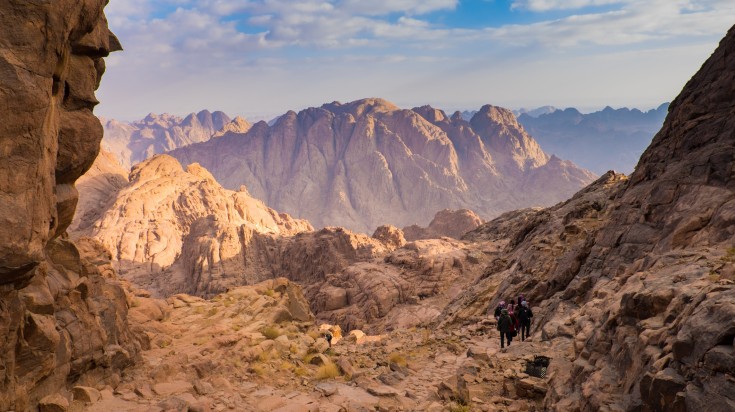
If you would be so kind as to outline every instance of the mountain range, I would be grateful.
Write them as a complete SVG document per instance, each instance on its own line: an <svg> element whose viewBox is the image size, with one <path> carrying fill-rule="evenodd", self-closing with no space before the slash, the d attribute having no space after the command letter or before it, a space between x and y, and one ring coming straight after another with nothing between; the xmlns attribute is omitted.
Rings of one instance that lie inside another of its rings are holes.
<svg viewBox="0 0 735 412"><path fill-rule="evenodd" d="M129 169L133 165L149 158L156 154L172 150L190 144L208 140L219 131L245 131L250 127L249 123L240 117L232 119L224 113L220 111L211 112L207 110L203 110L197 113L191 113L184 118L166 113L159 115L152 113L141 120L132 122L125 122L112 119L100 119L104 128L102 147L116 157L122 166Z"/></svg>
<svg viewBox="0 0 735 412"><path fill-rule="evenodd" d="M600 111L584 114L573 108L533 111L518 114L518 121L539 143L545 151L573 161L577 164L598 174L604 174L608 169L627 174L631 173L640 156L655 134L661 127L668 110L668 102L655 108L644 112L637 109L620 108L615 110L609 106Z"/></svg>
<svg viewBox="0 0 735 412"><path fill-rule="evenodd" d="M457 113L450 117L440 110L427 106L404 110L383 99L371 98L343 104L336 102L282 115L273 126L260 121L244 133L229 132L215 139L182 147L168 153L185 165L196 162L208 169L225 188L236 189L245 184L251 194L277 209L308 220L316 227L335 225L366 233L383 224L392 224L399 227L429 222L436 212L443 209L472 209L484 218L493 217L504 211L520 207L550 205L563 199L594 179L594 175L570 162L545 154L508 109L486 105L467 122Z"/></svg>

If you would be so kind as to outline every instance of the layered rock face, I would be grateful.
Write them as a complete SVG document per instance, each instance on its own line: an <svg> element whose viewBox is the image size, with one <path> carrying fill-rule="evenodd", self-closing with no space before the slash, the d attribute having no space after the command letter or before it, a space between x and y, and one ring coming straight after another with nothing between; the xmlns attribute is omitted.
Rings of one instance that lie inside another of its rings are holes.
<svg viewBox="0 0 735 412"><path fill-rule="evenodd" d="M317 227L335 225L366 233L385 223L400 227L430 220L436 211L448 208L469 208L484 216L495 216L502 211L533 205L549 205L565 198L594 179L590 173L571 164L546 155L517 122L511 111L487 105L469 122L464 121L458 113L449 119L443 112L427 107L403 110L382 99L366 99L345 104L334 103L296 113L288 111L272 127L260 121L246 133L229 133L217 139L176 150L170 153L184 164L197 162L210 171L224 187L233 189L245 184L253 195L275 208L309 220Z"/></svg>
<svg viewBox="0 0 735 412"><path fill-rule="evenodd" d="M467 209L453 210L446 209L437 213L432 220L428 227L424 228L417 225L413 225L406 227L402 230L406 240L410 241L422 239L440 238L444 236L459 239L465 234L475 229L483 223L482 219L472 211Z"/></svg>
<svg viewBox="0 0 735 412"><path fill-rule="evenodd" d="M104 127L104 137L101 145L116 157L125 168L129 168L133 165L149 158L156 154L162 153L194 143L206 141L218 132L232 131L240 133L246 132L250 126L248 122L239 117L234 120L230 119L225 113L219 111L211 112L203 110L198 113L192 113L184 118L165 113L160 115L151 113L143 119L135 122L124 122L113 119L109 120L101 119Z"/></svg>
<svg viewBox="0 0 735 412"><path fill-rule="evenodd" d="M77 199L74 181L91 166L99 149L103 129L91 110L97 102L94 95L105 67L103 57L121 47L108 28L103 11L106 0L35 2L9 0L0 4L0 71L3 81L0 87L0 104L4 108L0 117L0 225L0 324L0 410L30 410L44 397L54 394L73 381L115 382L120 369L134 359L139 346L126 325L127 304L124 289L115 280L104 251L88 241L76 245L61 237L72 221Z"/></svg>
<svg viewBox="0 0 735 412"><path fill-rule="evenodd" d="M735 252L732 241L735 230L735 144L733 106L735 99L735 29L731 29L715 52L672 103L664 125L642 157L629 181L610 173L562 205L542 211L527 210L509 214L487 224L467 236L468 240L503 242L504 250L486 270L486 278L449 306L443 317L449 323L481 314L487 305L523 293L531 302L539 304L534 320L536 337L550 341L552 347L565 348L567 355L552 360L550 389L546 397L546 407L555 410L735 410L735 361L735 326L732 321L735 311Z"/></svg>

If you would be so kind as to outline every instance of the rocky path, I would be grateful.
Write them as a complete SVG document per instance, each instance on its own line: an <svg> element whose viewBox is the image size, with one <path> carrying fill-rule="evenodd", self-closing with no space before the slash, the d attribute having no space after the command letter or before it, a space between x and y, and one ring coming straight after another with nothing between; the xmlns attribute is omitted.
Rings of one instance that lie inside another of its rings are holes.
<svg viewBox="0 0 735 412"><path fill-rule="evenodd" d="M331 327L336 341L330 349L313 320L298 320L302 314L310 316L303 298L293 292L299 289L284 280L235 289L210 301L179 294L165 302L138 296L130 314L150 338L150 348L144 351L142 361L124 373L116 387L77 386L71 410L95 412L110 411L335 411L525 411L542 410L541 401L546 390L545 380L524 375L525 362L538 353L557 358L562 355L546 353L544 345L532 342L516 343L502 352L492 324L480 322L452 330L405 329L378 336L368 336L356 331L343 338L338 328Z"/></svg>

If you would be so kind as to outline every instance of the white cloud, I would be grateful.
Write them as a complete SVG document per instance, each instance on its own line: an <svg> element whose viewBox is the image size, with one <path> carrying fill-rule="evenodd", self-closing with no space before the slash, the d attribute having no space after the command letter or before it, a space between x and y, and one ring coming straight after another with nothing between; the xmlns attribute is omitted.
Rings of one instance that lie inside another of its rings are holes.
<svg viewBox="0 0 735 412"><path fill-rule="evenodd" d="M419 15L435 11L455 9L460 0L373 0L369 1L361 0L343 0L338 3L340 9L348 13L379 16L394 13L405 13L413 15Z"/></svg>
<svg viewBox="0 0 735 412"><path fill-rule="evenodd" d="M627 0L515 0L512 4L511 8L525 9L537 12L541 12L553 10L559 10L578 9L591 6L599 6L624 3Z"/></svg>
<svg viewBox="0 0 735 412"><path fill-rule="evenodd" d="M509 89L523 87L523 74L539 73L539 79L533 82L537 96L543 96L544 81L557 82L564 63L554 64L555 59L573 64L576 78L592 75L619 79L618 73L605 73L604 56L630 49L649 51L659 57L665 49L673 58L657 60L687 68L691 61L679 60L694 47L713 46L735 19L735 3L731 0L543 0L516 0L514 5L534 12L606 4L614 6L594 13L566 12L567 17L530 24L480 28L453 28L432 22L430 13L457 8L458 0L113 0L106 9L111 25L123 44L125 52L111 56L103 85L101 107L109 117L135 112L174 111L186 105L192 111L202 107L225 108L211 102L229 101L231 113L246 112L231 107L244 106L294 108L323 102L377 95L409 104L437 103L439 97L458 106L463 98L468 102L503 102L501 94L510 95ZM611 85L597 77L600 89L594 90L590 79L585 90L568 94L580 98L586 93L619 98L620 85L613 91L600 91ZM635 67L640 55L618 55L624 62L609 67ZM662 76L652 79L644 66L637 77L671 82L672 76ZM541 104L559 104L545 96ZM655 70L672 72L661 64ZM498 84L494 77L509 79Z"/></svg>

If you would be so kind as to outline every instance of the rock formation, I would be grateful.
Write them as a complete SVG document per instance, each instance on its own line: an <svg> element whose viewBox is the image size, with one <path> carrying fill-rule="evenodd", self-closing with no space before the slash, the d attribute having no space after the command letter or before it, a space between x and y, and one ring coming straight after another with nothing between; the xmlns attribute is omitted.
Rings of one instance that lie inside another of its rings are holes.
<svg viewBox="0 0 735 412"><path fill-rule="evenodd" d="M483 223L482 219L472 211L467 209L453 210L446 209L437 213L432 220L428 227L424 228L417 225L413 225L403 228L403 233L407 241L423 239L439 238L444 236L459 239L466 233L475 229Z"/></svg>
<svg viewBox="0 0 735 412"><path fill-rule="evenodd" d="M224 113L219 111L211 112L203 110L198 113L192 113L184 118L165 113L160 115L152 113L143 119L135 122L124 122L113 119L101 119L104 127L104 137L102 143L103 148L113 154L124 167L129 169L133 165L151 157L156 154L162 153L191 144L208 140L216 133L227 131L244 132L250 127L248 122L239 117L233 121Z"/></svg>
<svg viewBox="0 0 735 412"><path fill-rule="evenodd" d="M517 122L511 111L486 105L468 123L457 113L450 119L441 111L426 107L403 110L382 99L365 99L345 104L334 103L282 115L272 127L264 122L257 123L246 133L228 133L217 139L181 148L170 153L185 165L196 162L209 170L225 188L234 189L245 184L255 197L262 199L270 206L308 220L317 227L339 226L368 234L384 223L400 227L430 220L433 212L446 208L470 208L486 218L519 207L555 204L594 179L590 173L558 158L547 156Z"/></svg>
<svg viewBox="0 0 735 412"><path fill-rule="evenodd" d="M147 279L157 279L171 292L177 291L175 287L187 287L180 292L207 294L223 291L226 287L217 283L217 279L235 275L244 283L254 283L268 278L266 274L258 275L268 263L260 254L247 251L260 241L265 249L270 245L267 236L261 240L256 234L292 235L298 232L313 229L307 222L292 219L287 214L279 214L250 196L244 188L237 192L223 189L207 171L197 165L190 165L185 172L176 160L166 155L158 155L135 166L130 175L130 181L122 187L98 220L81 222L79 235L92 235L110 250L121 273L134 280L139 275ZM152 287L150 280L137 279L138 286ZM158 274L167 269L179 282Z"/></svg>
<svg viewBox="0 0 735 412"><path fill-rule="evenodd" d="M105 67L103 57L120 48L119 42L109 30L103 11L106 1L99 0L40 2L10 0L0 4L0 70L3 80L0 86L0 154L0 325L0 410L35 410L37 404L65 403L67 399L61 394L69 383L95 381L115 384L120 378L120 370L134 359L142 345L128 327L126 293L110 268L108 254L92 241L71 242L62 235L72 221L77 200L75 180L91 166L99 150L103 127L91 112L97 101L94 95Z"/></svg>
<svg viewBox="0 0 735 412"><path fill-rule="evenodd" d="M665 124L645 152L629 180L610 172L567 202L550 209L513 212L485 225L465 237L469 240L502 242L503 251L486 270L485 279L456 299L443 314L444 323L465 321L484 312L484 302L494 303L522 293L538 308L534 319L536 336L550 343L550 347L567 348L569 354L552 360L550 386L544 402L549 410L735 410L734 355L735 277L733 238L735 234L735 144L733 106L735 99L735 27L672 103Z"/></svg>

